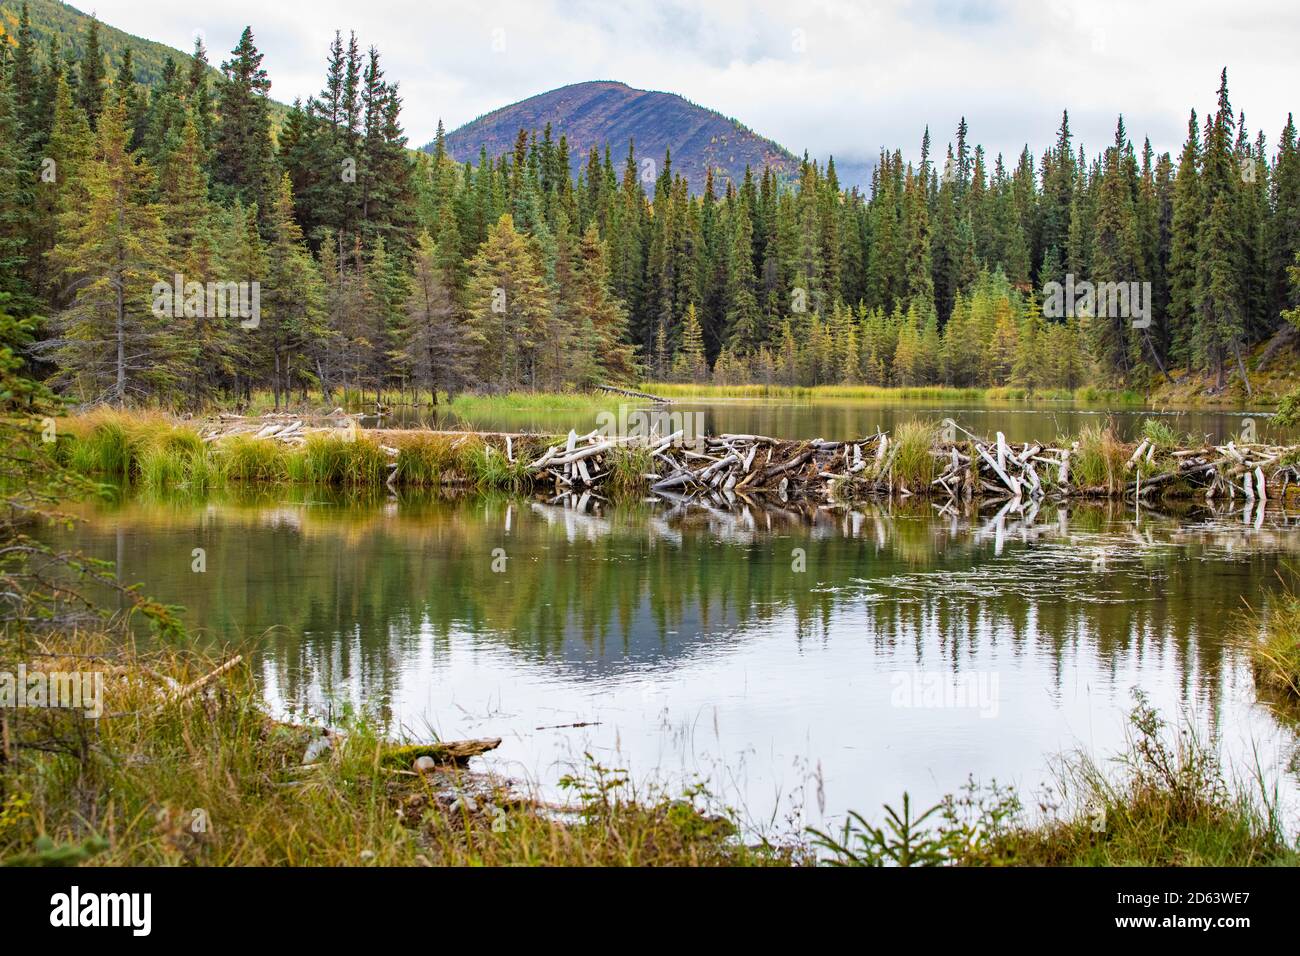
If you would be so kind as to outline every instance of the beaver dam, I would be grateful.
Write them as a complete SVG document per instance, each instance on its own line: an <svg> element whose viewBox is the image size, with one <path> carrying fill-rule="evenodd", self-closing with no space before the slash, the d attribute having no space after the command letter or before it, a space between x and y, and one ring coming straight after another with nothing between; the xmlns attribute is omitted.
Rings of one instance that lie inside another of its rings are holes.
<svg viewBox="0 0 1300 956"><path fill-rule="evenodd" d="M916 496L961 501L1078 497L1139 499L1240 497L1255 502L1284 498L1300 481L1300 447L1257 443L1193 444L1156 427L1136 442L1122 442L1108 429L1093 426L1073 438L1051 442L1008 442L1000 431L991 438L974 435L954 423L911 422L853 440L786 440L748 433L691 437L683 432L612 435L600 429L561 436L511 433L360 428L354 419L339 411L314 418L273 413L257 417L227 416L194 424L103 411L66 422L58 447L65 462L83 473L115 476L149 485L203 487L224 480L251 482L295 481L356 486L500 488L553 496L646 493L669 497L730 496L829 501Z"/></svg>

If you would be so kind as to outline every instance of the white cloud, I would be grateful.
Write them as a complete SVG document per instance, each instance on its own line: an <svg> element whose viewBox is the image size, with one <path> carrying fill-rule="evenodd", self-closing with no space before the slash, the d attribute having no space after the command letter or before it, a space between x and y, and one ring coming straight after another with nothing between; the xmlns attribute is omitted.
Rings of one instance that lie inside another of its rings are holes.
<svg viewBox="0 0 1300 956"><path fill-rule="evenodd" d="M883 145L915 157L926 123L940 152L964 114L973 140L1012 160L1027 141L1037 155L1051 141L1063 107L1070 110L1073 129L1091 154L1110 141L1119 111L1136 143L1148 134L1157 150L1178 152L1189 108L1212 108L1220 67L1228 66L1233 105L1245 111L1251 132L1261 127L1274 145L1297 87L1294 48L1300 32L1300 7L1286 0L1225 4L1196 0L1135 4L1090 0L897 0L862 4L840 0L776 0L689 2L682 0L477 0L471 4L327 1L270 3L234 0L184 10L161 0L97 0L96 9L104 22L188 50L194 29L203 29L214 64L227 54L245 23L252 25L278 100L310 95L321 87L325 52L335 29L355 30L364 46L378 45L388 77L401 82L411 143L427 142L440 116L449 129L509 102L572 82L614 78L638 87L671 91L725 113L797 152L869 161Z"/></svg>

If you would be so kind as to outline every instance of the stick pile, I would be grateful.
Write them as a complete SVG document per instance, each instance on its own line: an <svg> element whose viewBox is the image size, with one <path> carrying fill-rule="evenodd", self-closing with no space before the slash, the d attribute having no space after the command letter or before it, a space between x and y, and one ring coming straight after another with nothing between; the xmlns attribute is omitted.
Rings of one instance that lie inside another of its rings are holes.
<svg viewBox="0 0 1300 956"><path fill-rule="evenodd" d="M1158 490L1161 495L1244 495L1249 501L1283 497L1292 485L1300 487L1300 446L1228 443L1180 450L1161 449L1145 438L1134 446L1117 446L1128 459L1107 464L1104 484L1087 485L1074 470L1082 455L1078 441L1061 447L1034 442L1010 443L1000 431L992 441L963 431L964 440L942 440L939 431L927 451L918 453L915 442L900 462L904 443L884 431L858 439L795 441L750 434L724 434L687 440L683 433L615 436L596 430L580 436L573 430L563 439L511 433L467 432L446 433L479 440L528 473L535 490L560 495L598 493L622 463L622 477L658 495L681 497L711 494L770 495L784 501L805 497L827 500L919 495L968 501L975 499L1042 500L1049 497L1143 497ZM404 436L429 435L430 431L362 430L341 409L312 422L290 415L269 414L255 419L227 415L200 431L206 443L237 433L301 446L314 432L372 439L395 462ZM638 473L628 476L628 461L640 466Z"/></svg>

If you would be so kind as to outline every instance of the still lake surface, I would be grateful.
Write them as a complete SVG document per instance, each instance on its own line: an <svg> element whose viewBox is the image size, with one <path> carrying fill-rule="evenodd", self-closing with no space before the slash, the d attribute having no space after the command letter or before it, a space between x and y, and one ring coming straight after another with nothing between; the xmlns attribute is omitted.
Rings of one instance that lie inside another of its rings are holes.
<svg viewBox="0 0 1300 956"><path fill-rule="evenodd" d="M1137 513L1120 504L1059 507L1000 515L996 508L940 516L930 503L865 505L840 511L727 504L558 502L492 495L345 498L306 488L281 488L268 493L224 493L199 502L133 496L83 507L84 523L52 537L117 564L121 579L178 605L203 640L227 644L260 637L254 668L268 701L281 713L335 720L347 707L376 714L418 739L502 736L505 742L486 764L553 793L559 777L593 759L675 788L703 780L719 801L740 808L755 830L825 825L855 808L872 817L906 790L923 806L975 779L1018 785L1029 800L1049 781L1051 756L1080 747L1104 756L1121 749L1134 687L1171 719L1185 718L1218 737L1225 756L1244 777L1257 761L1294 811L1298 775L1296 733L1257 701L1249 666L1230 641L1236 614L1266 603L1300 549L1300 514L1269 509ZM193 548L206 550L206 572L191 571Z"/></svg>

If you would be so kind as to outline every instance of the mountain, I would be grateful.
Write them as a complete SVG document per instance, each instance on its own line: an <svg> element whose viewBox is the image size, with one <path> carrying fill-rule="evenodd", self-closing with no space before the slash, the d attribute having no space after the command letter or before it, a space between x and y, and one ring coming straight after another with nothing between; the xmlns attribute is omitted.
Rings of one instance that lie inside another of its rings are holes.
<svg viewBox="0 0 1300 956"><path fill-rule="evenodd" d="M100 21L99 42L109 78L114 78L124 53L129 47L137 82L152 87L161 80L166 59L172 58L182 70L187 69L193 50L182 51L162 43L135 36ZM80 56L83 51L91 15L58 0L26 0L33 35L44 59L50 36L57 36L61 54L66 56L70 49ZM0 44L16 45L15 36L19 27L23 0L0 0ZM278 131L288 113L288 106L271 99L269 105L273 131ZM228 57L226 49L208 50L209 59L218 64ZM223 77L214 65L209 73L218 83ZM229 42L234 45L235 36Z"/></svg>
<svg viewBox="0 0 1300 956"><path fill-rule="evenodd" d="M483 146L491 158L512 151L520 128L540 133L549 122L555 139L566 135L573 174L586 164L590 147L608 147L621 177L629 139L634 141L638 164L649 158L662 164L666 149L671 151L673 170L687 176L692 192L703 192L708 167L713 167L716 191L721 194L729 177L739 186L747 163L758 176L765 164L787 177L797 176L799 160L788 150L715 111L697 105L676 94L635 89L617 81L591 81L566 86L508 105L478 118L446 135L446 149L455 160L476 162Z"/></svg>
<svg viewBox="0 0 1300 956"><path fill-rule="evenodd" d="M112 77L126 48L130 48L138 82L151 85L160 79L165 61L169 55L181 65L191 53L176 50L164 44L134 36L101 22L99 41ZM42 51L46 50L50 36L57 34L60 50L66 53L70 48L80 54L84 46L90 15L57 0L26 0L33 33ZM15 43L14 36L18 30L23 0L0 0L0 42Z"/></svg>

